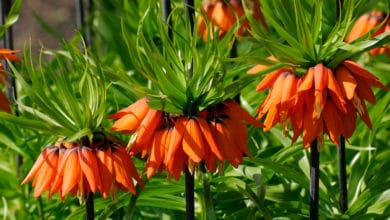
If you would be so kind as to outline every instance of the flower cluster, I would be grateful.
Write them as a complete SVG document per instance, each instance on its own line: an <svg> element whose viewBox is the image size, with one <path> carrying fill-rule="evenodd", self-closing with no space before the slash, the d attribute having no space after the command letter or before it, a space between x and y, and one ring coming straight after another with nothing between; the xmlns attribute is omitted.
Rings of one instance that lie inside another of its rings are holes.
<svg viewBox="0 0 390 220"><path fill-rule="evenodd" d="M387 89L377 78L355 62L350 60L345 60L333 71L322 64L318 64L308 69L306 73L301 77L297 76L291 69L283 68L269 74L258 84L257 91L262 91L271 88L265 100L258 109L258 118L262 118L266 115L264 123L265 127L264 130L268 130L280 122L287 135L288 127L291 124L294 134L292 141L294 143L302 132L302 135L304 147L309 147L311 142L316 139L320 140L320 145L324 133L328 134L333 143L339 144L339 136L341 135L347 138L351 137L355 129L357 115L371 128L371 124L366 106L365 101L375 104L375 97L371 88L372 86L384 89Z"/></svg>
<svg viewBox="0 0 390 220"><path fill-rule="evenodd" d="M112 127L112 131L120 131L123 133L135 133L134 139L130 142L130 150L131 154L136 154L141 153L143 158L148 152L149 156L147 160L145 170L149 179L156 171L167 170L169 175L179 180L181 172L187 168L191 173L202 160L210 171L216 171L217 165L217 161L222 161L226 160L236 168L241 162L243 154L250 156L247 145L247 129L244 123L245 122L258 126L262 125L252 117L235 102L232 100L228 100L219 105L207 109L195 115L183 115L171 114L158 110L150 109L147 104L147 99L143 98L126 108L121 110L109 118L118 119Z"/></svg>
<svg viewBox="0 0 390 220"><path fill-rule="evenodd" d="M116 190L129 191L134 194L136 193L134 185L133 178L141 184L141 180L131 159L124 146L115 144L110 141L105 140L94 143L90 146L84 146L75 142L58 144L44 148L28 174L21 184L24 184L33 179L34 195L36 197L40 196L44 191L49 190L49 198L57 191L63 200L65 196L68 192L73 196L77 196L82 200L84 195L88 196L90 192L100 192L103 198L106 198L108 194L114 198Z"/></svg>

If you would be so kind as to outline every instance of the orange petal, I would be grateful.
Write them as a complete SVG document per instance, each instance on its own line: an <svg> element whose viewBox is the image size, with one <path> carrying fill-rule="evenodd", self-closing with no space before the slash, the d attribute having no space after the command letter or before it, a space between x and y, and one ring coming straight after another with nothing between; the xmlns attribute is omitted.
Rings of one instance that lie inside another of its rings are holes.
<svg viewBox="0 0 390 220"><path fill-rule="evenodd" d="M111 129L113 131L120 131L125 134L135 132L140 125L143 119L132 113L129 113L123 116L114 123Z"/></svg>
<svg viewBox="0 0 390 220"><path fill-rule="evenodd" d="M56 174L57 174L58 160L58 148L54 148L49 150L47 157L44 161L41 167L34 180L35 186L34 193L34 197L38 197L39 196L45 191L50 189L50 186L55 178Z"/></svg>
<svg viewBox="0 0 390 220"><path fill-rule="evenodd" d="M86 178L87 181L92 192L94 192L101 191L102 187L100 173L99 174L98 164L97 160L96 155L92 150L91 148L86 147L82 147L80 151L79 152L79 158L81 169Z"/></svg>
<svg viewBox="0 0 390 220"><path fill-rule="evenodd" d="M165 162L168 163L173 160L173 158L176 153L176 152L181 145L182 143L184 132L186 128L187 119L183 117L181 117L175 122L174 127L170 136L170 140L168 140L168 150L166 160Z"/></svg>
<svg viewBox="0 0 390 220"><path fill-rule="evenodd" d="M369 72L362 66L355 62L350 60L346 60L342 63L351 71L352 74L360 76L366 79L366 82L370 85L386 90L388 90L388 88L381 83L380 82L378 78Z"/></svg>
<svg viewBox="0 0 390 220"><path fill-rule="evenodd" d="M257 110L258 114L258 117L257 115L256 119L260 119L270 110L268 109L272 106L269 105L270 93L266 96L266 97L262 104L261 104Z"/></svg>
<svg viewBox="0 0 390 220"><path fill-rule="evenodd" d="M64 154L68 154L68 156L63 156L67 158L66 159L65 163L66 165L63 169L63 181L61 191L62 189L62 195L60 196L64 196L69 192L75 187L77 187L82 178L82 174L77 150L79 149L75 148L74 149L70 149Z"/></svg>
<svg viewBox="0 0 390 220"><path fill-rule="evenodd" d="M215 131L214 136L216 139L218 145L224 155L224 157L232 166L236 168L238 166L242 159L242 157L241 153L234 143L231 139L232 134L230 130L226 128L223 122L217 122L213 125L215 126L214 133Z"/></svg>
<svg viewBox="0 0 390 220"><path fill-rule="evenodd" d="M132 166L132 162L129 156L126 152L124 148L125 147L119 147L112 150L112 152L113 166L115 174L115 180L116 182L121 184L126 190L128 190L134 194L136 194L136 192L132 178L130 174L131 170L135 169Z"/></svg>
<svg viewBox="0 0 390 220"><path fill-rule="evenodd" d="M10 103L9 102L5 95L1 92L3 91L0 91L0 110L2 110L8 113L11 113Z"/></svg>
<svg viewBox="0 0 390 220"><path fill-rule="evenodd" d="M215 154L211 151L211 148L207 142L207 141L204 142L205 146L205 156L204 161L207 168L209 172L215 172L216 170L216 159L217 159Z"/></svg>
<svg viewBox="0 0 390 220"><path fill-rule="evenodd" d="M264 126L246 111L236 102L230 99L231 100L226 100L223 104L227 107L226 110L226 114L230 116L229 117L235 118L237 120L244 121L252 125L260 127L262 127Z"/></svg>
<svg viewBox="0 0 390 220"><path fill-rule="evenodd" d="M115 119L123 117L124 115L132 113L133 114L137 115L137 118L142 121L142 120L146 114L149 110L149 108L147 104L147 98L142 98L131 105L123 109L122 109L116 113L107 117L109 119Z"/></svg>
<svg viewBox="0 0 390 220"><path fill-rule="evenodd" d="M329 69L328 78L328 84L327 86L330 92L331 98L332 96L333 101L340 110L345 113L346 112L345 101L344 96L342 90L339 85L332 72Z"/></svg>
<svg viewBox="0 0 390 220"><path fill-rule="evenodd" d="M370 129L372 129L372 124L368 114L368 111L365 103L362 99L361 104L362 110L363 110L361 114L360 115L361 118Z"/></svg>
<svg viewBox="0 0 390 220"><path fill-rule="evenodd" d="M21 58L17 56L13 54L16 53L20 52L20 50L12 50L4 48L0 48L0 59L7 59L11 61L17 62L21 60Z"/></svg>
<svg viewBox="0 0 390 220"><path fill-rule="evenodd" d="M196 120L192 118L188 120L186 124L186 128L183 135L183 140L182 144L184 152L196 163L198 163L204 158L205 152L202 134L198 124Z"/></svg>
<svg viewBox="0 0 390 220"><path fill-rule="evenodd" d="M212 12L212 16L211 14L212 20L214 25L221 28L225 28L228 24L227 18L225 16L223 5L223 3L219 2L218 1L215 5L214 9Z"/></svg>
<svg viewBox="0 0 390 220"><path fill-rule="evenodd" d="M267 102L265 103L263 108L262 111L266 112L271 108L276 105L279 105L281 101L281 99L282 93L284 89L284 86L285 76L281 74L275 82L269 94L269 98L267 98Z"/></svg>
<svg viewBox="0 0 390 220"><path fill-rule="evenodd" d="M333 143L337 145L339 145L340 128L340 124L342 124L342 118L340 117L340 113L337 109L336 107L331 100L332 99L328 99L324 108L323 113L323 117L324 123L329 134L329 136Z"/></svg>
<svg viewBox="0 0 390 220"><path fill-rule="evenodd" d="M247 144L248 136L248 132L246 126L240 121L236 121L231 118L224 118L224 123L227 129L231 131L231 133L236 135L231 137L231 138L239 149L240 149L242 153L251 158L251 155L248 149L248 142Z"/></svg>
<svg viewBox="0 0 390 220"><path fill-rule="evenodd" d="M327 96L327 90L323 90L322 92L315 95L313 118L319 119L320 118L324 107L326 102Z"/></svg>
<svg viewBox="0 0 390 220"><path fill-rule="evenodd" d="M168 129L161 129L157 131L156 131L153 142L149 158L148 157L147 168L147 177L150 178L154 175L155 171L159 168L164 159L165 146Z"/></svg>
<svg viewBox="0 0 390 220"><path fill-rule="evenodd" d="M347 42L351 42L363 35L368 31L369 31L367 27L368 21L370 18L369 14L365 14L361 16L360 16L356 22L348 35L345 40Z"/></svg>
<svg viewBox="0 0 390 220"><path fill-rule="evenodd" d="M99 170L101 177L101 185L102 183L101 193L103 198L106 198L108 194L114 194L113 189L115 177L114 179L115 172L114 174L113 161L112 156L111 147L106 148L108 149L98 149L96 153Z"/></svg>
<svg viewBox="0 0 390 220"><path fill-rule="evenodd" d="M339 85L340 85L343 92L343 93L348 100L350 100L352 99L356 89L357 83L355 79L352 75L348 69L343 66L339 66L336 70L336 79Z"/></svg>
<svg viewBox="0 0 390 220"><path fill-rule="evenodd" d="M291 72L291 70L283 68L281 68L265 76L263 80L257 85L256 90L257 91L262 91L272 86L281 74L285 72Z"/></svg>
<svg viewBox="0 0 390 220"><path fill-rule="evenodd" d="M211 149L211 151L218 159L222 161L223 159L222 153L221 152L217 145L215 140L213 136L211 128L212 124L208 123L205 119L201 118L198 118L198 122L202 133L204 138L205 138L205 142L207 142Z"/></svg>
<svg viewBox="0 0 390 220"><path fill-rule="evenodd" d="M61 195L61 189L63 181L64 165L65 167L64 159L64 155L67 150L65 148L61 147L59 149L58 158L58 162L57 173L54 179L49 192L49 199L55 192L59 192L60 197ZM61 198L63 199L64 197L62 196Z"/></svg>
<svg viewBox="0 0 390 220"><path fill-rule="evenodd" d="M312 87L314 79L314 68L312 67L308 69L306 73L302 78L302 80L299 85L298 88L298 92L300 92L308 90Z"/></svg>
<svg viewBox="0 0 390 220"><path fill-rule="evenodd" d="M306 149L310 146L311 142L319 136L322 135L322 118L317 119L313 119L312 114L313 111L314 113L313 105L308 105L307 108L307 113L304 114L303 123L303 134L302 132L303 144ZM310 101L310 97L308 97L309 101L309 103L313 101Z"/></svg>
<svg viewBox="0 0 390 220"><path fill-rule="evenodd" d="M188 157L184 152L182 148L178 148L173 156L171 161L168 161L167 168L169 173L177 180L179 180L181 172L185 169L185 161L188 161L189 158Z"/></svg>
<svg viewBox="0 0 390 220"><path fill-rule="evenodd" d="M304 102L305 98L304 97L306 92L302 93L298 96L296 104L294 108L294 111L291 111L290 118L291 116L291 122L294 134L292 138L292 143L296 143L295 142L301 133L302 131L304 114L305 112L304 106Z"/></svg>
<svg viewBox="0 0 390 220"><path fill-rule="evenodd" d="M33 165L29 172L25 178L22 182L21 184L25 184L35 177L37 173L40 169L43 164L44 164L48 157L49 149L50 148L44 148Z"/></svg>
<svg viewBox="0 0 390 220"><path fill-rule="evenodd" d="M351 137L355 130L356 126L356 121L357 115L356 110L351 101L348 101L346 105L347 109L347 113L341 116L343 121L344 122L340 123L340 130L342 134L345 138L347 138Z"/></svg>
<svg viewBox="0 0 390 220"><path fill-rule="evenodd" d="M151 109L147 114L144 119L141 123L139 128L137 131L137 136L134 142L131 146L131 152L135 154L141 151L145 150L149 150L150 147L152 143L152 140L155 130L161 125L162 121L162 112L157 110Z"/></svg>
<svg viewBox="0 0 390 220"><path fill-rule="evenodd" d="M292 74L287 74L286 78L284 82L284 90L282 91L281 100L281 111L287 111L293 106L295 101L294 97L296 97L297 93L298 79L295 75L291 73Z"/></svg>
<svg viewBox="0 0 390 220"><path fill-rule="evenodd" d="M271 107L271 108L268 112L266 118L264 122L265 128L264 126L264 131L268 131L277 124L280 120L280 105L278 105Z"/></svg>
<svg viewBox="0 0 390 220"><path fill-rule="evenodd" d="M366 100L372 104L375 104L376 102L376 98L374 93L365 79L359 76L355 76L357 81L358 81L358 85L356 89L356 93L358 97L359 97Z"/></svg>
<svg viewBox="0 0 390 220"><path fill-rule="evenodd" d="M329 69L322 64L320 63L321 64L317 64L314 68L314 77L315 89L315 93L321 93L326 87L328 83L328 75L334 73L328 71Z"/></svg>

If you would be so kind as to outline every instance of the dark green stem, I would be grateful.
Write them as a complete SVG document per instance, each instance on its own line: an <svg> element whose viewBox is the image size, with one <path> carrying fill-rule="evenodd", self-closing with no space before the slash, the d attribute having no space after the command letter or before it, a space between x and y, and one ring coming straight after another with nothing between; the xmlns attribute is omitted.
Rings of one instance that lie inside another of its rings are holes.
<svg viewBox="0 0 390 220"><path fill-rule="evenodd" d="M172 39L173 34L172 33L171 22L167 20L170 14L172 9L171 6L171 1L169 0L162 0L162 18L164 23L167 24L168 21L168 36Z"/></svg>
<svg viewBox="0 0 390 220"><path fill-rule="evenodd" d="M319 153L317 144L317 140L315 140L311 143L310 150L310 220L318 220L318 214L319 194Z"/></svg>
<svg viewBox="0 0 390 220"><path fill-rule="evenodd" d="M135 210L136 204L136 202L138 198L138 192L137 195L132 195L132 196L129 203L127 211L126 218L127 220L131 220L133 216Z"/></svg>
<svg viewBox="0 0 390 220"><path fill-rule="evenodd" d="M85 9L83 0L75 0L76 20L76 22L77 28L81 31L83 39L87 48L91 47L92 43L92 31L90 27L85 27ZM93 6L93 1L89 1L88 11L91 13Z"/></svg>
<svg viewBox="0 0 390 220"><path fill-rule="evenodd" d="M237 41L235 38L230 52L230 57L232 58L236 58L238 56L237 45ZM238 93L234 98L235 101L240 104L240 93ZM235 81L239 79L239 76L235 76L234 79Z"/></svg>
<svg viewBox="0 0 390 220"><path fill-rule="evenodd" d="M7 86L6 91L10 103L14 103L17 98L17 92L15 80L11 75L7 75L7 79L9 84L9 86ZM2 0L0 1L1 15L1 24L5 24L7 16L11 8L12 1L10 0ZM12 26L6 29L3 38L3 47L11 50L14 48L13 43L13 35ZM20 154L16 154L16 171L18 179L21 175L20 168L23 162L23 158ZM6 72L11 72L11 68L7 62L4 62L3 65ZM17 108L15 107L14 113L17 117L19 114Z"/></svg>
<svg viewBox="0 0 390 220"><path fill-rule="evenodd" d="M143 188L144 187L139 184L137 184L136 187L136 194L131 197L127 210L126 217L127 220L131 220L133 217L134 212L136 207L136 204L137 200L143 189ZM141 181L145 184L147 184L148 180L149 179L144 179Z"/></svg>
<svg viewBox="0 0 390 220"><path fill-rule="evenodd" d="M345 150L345 138L342 136L339 137L340 144L338 147L338 163L339 171L338 169L339 181L339 191L340 195L339 200L339 204L341 213L345 213L347 211L348 207L347 183L346 167Z"/></svg>
<svg viewBox="0 0 390 220"><path fill-rule="evenodd" d="M37 200L38 205L37 206L39 219L42 220L46 219L44 218L43 209L42 198L40 197L38 197Z"/></svg>
<svg viewBox="0 0 390 220"><path fill-rule="evenodd" d="M213 203L212 193L211 192L209 178L209 173L208 173L204 163L203 161L200 166L201 170L201 172L200 172L203 184L202 209L205 216L203 219L213 220L216 219Z"/></svg>
<svg viewBox="0 0 390 220"><path fill-rule="evenodd" d="M93 194L91 191L86 197L86 220L94 220L94 203Z"/></svg>
<svg viewBox="0 0 390 220"><path fill-rule="evenodd" d="M345 148L345 139L344 137L340 135L339 140L340 143L338 147L338 169L339 191L340 195L339 200L339 204L341 213L345 213L347 211L348 207L347 183L346 170ZM336 15L338 19L340 17L343 3L343 0L336 0Z"/></svg>
<svg viewBox="0 0 390 220"><path fill-rule="evenodd" d="M186 167L185 172L185 184L186 208L186 219L189 220L194 220L195 215L194 208L194 177Z"/></svg>
<svg viewBox="0 0 390 220"><path fill-rule="evenodd" d="M194 0L183 0L183 2L187 10L188 15L190 23L191 31L193 31L194 23L194 13L195 15L194 6Z"/></svg>

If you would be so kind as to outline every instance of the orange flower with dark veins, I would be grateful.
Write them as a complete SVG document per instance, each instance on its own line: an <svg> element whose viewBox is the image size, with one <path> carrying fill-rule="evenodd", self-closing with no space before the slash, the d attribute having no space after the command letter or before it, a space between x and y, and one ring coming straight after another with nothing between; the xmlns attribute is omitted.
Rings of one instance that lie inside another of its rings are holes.
<svg viewBox="0 0 390 220"><path fill-rule="evenodd" d="M172 177L178 180L183 170L188 169L191 173L202 161L211 172L216 171L218 163L222 165L225 159L235 167L242 162L243 155L250 156L247 146L247 129L244 123L249 123L256 126L263 126L237 104L233 100L228 100L221 104L205 110L195 115L181 115L171 114L161 111L150 109L143 119L138 125L133 138L129 145L130 153L132 155L140 153L143 158L147 153L148 155L144 171L149 179L156 173L156 171L160 172L165 169L168 173L168 177ZM137 102L132 105L132 111L137 111ZM119 118L114 124L113 128L117 128L117 123L123 118ZM126 126L120 129L125 133L129 130ZM138 113L132 112L133 116ZM142 107L138 106L141 112Z"/></svg>
<svg viewBox="0 0 390 220"><path fill-rule="evenodd" d="M291 124L294 135L292 139L292 144L296 141L300 134L302 134L303 144L305 148L309 147L311 142L317 139L320 147L323 143L323 134L327 134L333 143L339 144L339 136L341 135L347 138L351 137L356 127L357 113L367 125L370 129L372 127L365 102L366 100L375 105L375 96L371 88L373 86L384 89L387 89L377 78L358 64L349 60L345 60L336 69L334 74L333 71L322 64L309 68L303 76L299 77L290 69L282 68L267 75L257 86L257 91L262 91L270 88L267 97L258 109L258 118L263 118L265 115L264 128L265 132L273 127L278 123L281 123L285 135L287 135L289 125Z"/></svg>
<svg viewBox="0 0 390 220"><path fill-rule="evenodd" d="M351 42L357 39L370 31L371 31L379 25L382 24L382 26L371 35L372 38L378 36L378 35L390 30L390 20L388 16L383 12L377 11L373 11L365 14L358 18L358 19L348 35L347 36L345 40L347 42ZM375 56L381 54L385 54L390 57L390 50L387 44L387 47L375 48L370 50L369 53Z"/></svg>
<svg viewBox="0 0 390 220"><path fill-rule="evenodd" d="M89 147L80 145L76 143L66 143L54 146L49 146L44 149L28 174L21 184L24 184L33 179L34 196L37 197L49 190L49 198L57 191L62 199L69 193L73 196L77 196L81 200L91 192L95 193L99 191L104 199L110 194L114 199L116 190L129 191L136 194L133 178L137 180L142 186L141 180L133 163L129 155L125 150L125 147L107 141L106 143L100 142Z"/></svg>
<svg viewBox="0 0 390 220"><path fill-rule="evenodd" d="M20 61L20 58L14 54L20 52L20 50L11 50L3 48L0 48L0 60L4 60L7 59L11 61L17 62ZM1 90L0 92L0 110L2 110L6 112L11 113L11 109L10 106L9 101L5 95ZM5 74L3 65L0 62L0 84L2 84L6 86L7 87L9 87L8 78L7 80L7 75Z"/></svg>
<svg viewBox="0 0 390 220"><path fill-rule="evenodd" d="M198 36L202 36L204 41L207 41L210 33L213 37L214 32L218 30L218 37L223 37L230 29L234 27L239 20L245 15L243 7L241 1L237 0L231 0L227 1L221 0L208 0L203 3L201 11L204 16L200 16L198 20ZM258 1L254 1L253 6L253 14L254 18L258 20L266 27L266 24L263 16L260 10L260 4ZM247 19L244 19L241 24L236 34L241 37L249 28L249 23ZM210 22L209 24L205 20L205 18ZM208 25L211 27L208 30L207 28Z"/></svg>

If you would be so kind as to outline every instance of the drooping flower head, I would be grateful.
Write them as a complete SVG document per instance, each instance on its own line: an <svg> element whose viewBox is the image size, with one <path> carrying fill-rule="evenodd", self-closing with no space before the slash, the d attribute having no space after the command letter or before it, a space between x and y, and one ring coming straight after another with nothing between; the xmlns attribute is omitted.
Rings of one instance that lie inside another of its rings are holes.
<svg viewBox="0 0 390 220"><path fill-rule="evenodd" d="M172 12L165 23L156 19L156 26L160 29L159 36L160 41L157 45L150 37L155 34L148 32L149 28L140 27L135 39L128 38L128 43L133 50L131 54L138 73L148 79L152 86L142 93L147 97L140 99L131 105L110 116L111 119L117 119L113 125L112 130L132 135L128 145L130 153L145 158L146 162L144 171L149 179L157 172L165 170L169 177L179 179L182 172L193 172L198 165L204 164L208 170L215 171L226 161L236 168L243 160L243 155L250 156L246 140L247 134L246 123L262 126L231 99L236 96L243 84L240 80L232 80L238 73L233 73L227 77L225 58L229 57L231 46L228 37L222 39L203 42L193 35L194 29L187 24L181 12L186 13L179 9ZM224 10L235 4L241 6L240 1L233 1L229 6L219 0L213 13L225 13ZM144 17L154 16L157 8L152 7ZM223 14L223 22L230 25L231 20L226 20ZM234 17L236 13L231 11L228 16ZM170 23L175 25L165 25Z"/></svg>
<svg viewBox="0 0 390 220"><path fill-rule="evenodd" d="M365 102L375 103L375 97L371 87L377 87L383 89L387 89L378 78L358 64L347 57L363 52L375 46L379 48L381 39L386 39L386 35L376 35L378 39L370 39L369 46L361 46L361 39L350 43L354 46L347 45L344 41L348 31L339 27L345 24L337 23L331 31L318 28L310 29L312 25L319 27L329 25L326 20L321 20L321 16L315 16L312 20L305 18L304 13L323 14L321 2L315 3L312 9L305 8L297 1L290 5L286 3L285 7L293 8L294 17L298 19L297 23L289 25L282 19L291 15L270 13L273 7L281 7L280 3L264 1L266 19L274 28L279 37L286 41L281 44L280 39L272 40L273 36L261 27L254 31L255 38L273 55L261 62L265 64L257 65L247 72L253 74L268 68L267 63L275 64L272 68L276 70L266 75L257 86L257 91L264 91L268 89L268 93L265 99L258 109L258 119L264 118L265 132L280 123L286 136L291 126L293 132L292 143L296 141L298 137L302 135L303 145L307 148L315 139L322 147L324 134L327 134L332 142L338 145L340 136L350 138L355 130L357 115L371 128L371 124ZM344 2L346 10L351 10L353 2ZM349 23L348 18L344 18L337 22ZM339 16L350 13L342 11ZM353 45L360 44L359 48Z"/></svg>
<svg viewBox="0 0 390 220"><path fill-rule="evenodd" d="M99 192L104 199L110 194L114 199L117 190L128 191L136 194L133 178L142 185L141 179L139 177L136 169L128 153L126 152L125 147L108 140L104 140L87 146L74 142L70 143L62 143L51 146L45 147L22 183L23 185L33 179L34 194L35 198L41 195L46 191L50 192L47 197L51 198L57 191L62 199L69 193L73 196L77 196L81 200L91 192L95 193Z"/></svg>
<svg viewBox="0 0 390 220"><path fill-rule="evenodd" d="M383 89L387 89L384 85L379 82L379 79L370 73L357 63L350 60L345 60L333 71L322 64L309 68L303 76L299 76L290 69L279 69L267 75L257 86L257 91L263 91L269 88L269 92L266 98L258 109L258 119L265 117L264 126L266 131L272 128L278 123L282 125L284 133L287 135L290 124L294 133L292 143L302 134L303 142L305 147L309 147L311 142L317 138L322 141L322 134L327 134L334 144L339 144L339 136L341 135L346 138L351 137L355 129L357 116L358 114L370 129L372 126L368 114L365 101L375 104L375 96L371 88L374 86Z"/></svg>
<svg viewBox="0 0 390 220"><path fill-rule="evenodd" d="M152 177L156 171L167 170L169 176L179 179L181 172L185 169L189 169L192 173L197 165L204 162L209 171L216 171L217 165L226 160L236 168L242 161L243 155L250 156L247 146L247 130L244 122L259 126L262 125L253 118L234 101L228 100L217 106L205 110L194 115L172 114L157 110L147 108L147 99L144 98L109 117L117 120L112 127L112 130L124 133L134 132L134 138L129 144L130 154L136 154L141 153L142 157L148 155L145 170L148 178Z"/></svg>
<svg viewBox="0 0 390 220"><path fill-rule="evenodd" d="M228 1L220 0L208 0L203 3L201 10L203 16L199 16L198 21L198 36L202 36L204 41L208 40L210 34L213 37L215 31L218 31L218 37L221 38L235 26L239 21L245 15L243 7L242 2L238 0L232 0ZM263 16L261 13L259 6L259 1L253 1L253 16L265 26L266 24ZM249 23L247 19L244 19L241 23L236 34L241 37L249 28ZM205 19L210 23L208 24Z"/></svg>
<svg viewBox="0 0 390 220"><path fill-rule="evenodd" d="M350 32L347 36L345 40L347 42L351 42L371 32L371 36L367 37L373 38L385 32L390 30L390 22L389 15L386 15L386 13L379 11L372 11L367 13L366 13L359 17ZM390 50L387 45L387 47L381 47L372 49L368 52L372 55L375 56L379 54L385 54L390 57ZM372 31L376 28L379 28L374 32ZM377 27L381 24L380 28Z"/></svg>
<svg viewBox="0 0 390 220"><path fill-rule="evenodd" d="M19 72L16 68L13 73L20 86L23 99L18 102L20 106L19 116L11 115L0 112L0 119L47 134L54 138L66 137L60 143L44 148L23 183L33 180L34 193L36 197L48 190L50 198L57 191L62 199L68 194L83 199L93 193L100 193L104 198L110 195L114 196L117 189L135 193L134 178L141 185L141 181L133 164L131 156L127 153L124 146L120 145L118 141L111 141L102 128L102 122L106 113L106 80L99 63L80 50L76 45L66 44L64 50L59 51L52 51L50 61L43 61L37 65L32 62L24 62L22 68L24 72Z"/></svg>

